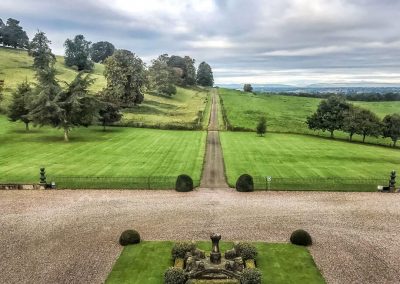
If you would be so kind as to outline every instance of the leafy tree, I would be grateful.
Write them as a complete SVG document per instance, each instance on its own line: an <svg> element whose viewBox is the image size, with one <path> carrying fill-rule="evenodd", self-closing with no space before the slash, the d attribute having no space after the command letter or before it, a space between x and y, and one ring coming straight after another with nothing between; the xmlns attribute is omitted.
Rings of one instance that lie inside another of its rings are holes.
<svg viewBox="0 0 400 284"><path fill-rule="evenodd" d="M196 61L188 56L186 56L184 57L185 65L185 69L186 73L184 73L183 81L184 85L188 86L192 86L196 85L196 69L194 65Z"/></svg>
<svg viewBox="0 0 400 284"><path fill-rule="evenodd" d="M363 136L363 142L365 142L366 136L373 136L378 137L381 131L381 124L379 119L374 113L369 110L361 108L356 106L350 105L349 110L345 113L345 117L344 117L342 130L349 133L349 140L352 141L353 134L358 134Z"/></svg>
<svg viewBox="0 0 400 284"><path fill-rule="evenodd" d="M196 70L194 64L195 62L196 61L188 56L182 57L174 55L170 56L172 57L169 57L167 62L168 66L172 67L175 72L176 80L176 84L180 85L181 86L192 86L196 84Z"/></svg>
<svg viewBox="0 0 400 284"><path fill-rule="evenodd" d="M65 48L65 64L70 67L75 66L77 67L78 71L86 70L89 71L93 69L93 62L89 59L90 51L90 46L91 42L85 40L85 37L82 35L77 35L73 40L67 39L64 44Z"/></svg>
<svg viewBox="0 0 400 284"><path fill-rule="evenodd" d="M101 104L99 112L99 120L101 123L103 127L103 131L107 130L106 129L106 126L112 124L112 123L120 121L122 117L122 114L118 105L112 102L108 101L106 97L105 98L103 94L101 95L102 99Z"/></svg>
<svg viewBox="0 0 400 284"><path fill-rule="evenodd" d="M50 125L64 130L64 141L70 140L68 136L71 129L75 127L83 126L87 127L94 121L98 113L98 102L94 97L90 96L88 89L93 82L88 75L84 77L81 71L72 82L67 87L64 91L56 81L54 69L45 69L42 72L47 74L42 74L41 78L46 84L44 85L38 84L38 95L33 107L29 115L35 124L41 125Z"/></svg>
<svg viewBox="0 0 400 284"><path fill-rule="evenodd" d="M391 115L386 115L383 120L383 137L388 137L392 139L393 143L393 147L396 147L396 143L400 136L400 115L398 114L393 114Z"/></svg>
<svg viewBox="0 0 400 284"><path fill-rule="evenodd" d="M33 67L36 69L45 69L50 67L48 66L51 66L55 63L56 59L55 55L53 54L49 45L51 42L46 36L44 32L38 31L35 35L31 42L29 46L29 56L30 54L34 58L34 62Z"/></svg>
<svg viewBox="0 0 400 284"><path fill-rule="evenodd" d="M2 41L3 45L8 46L10 46L16 48L27 48L29 44L29 39L26 33L19 24L20 23L17 19L9 18L5 26L3 26L2 31Z"/></svg>
<svg viewBox="0 0 400 284"><path fill-rule="evenodd" d="M332 139L334 136L334 131L342 129L346 112L349 110L349 105L342 96L331 96L326 100L322 100L319 105L317 111L312 115L308 117L306 122L308 125L309 129L326 131L327 129L330 133Z"/></svg>
<svg viewBox="0 0 400 284"><path fill-rule="evenodd" d="M29 129L29 123L32 121L29 117L29 105L32 98L32 91L33 91L31 87L27 81L25 81L17 86L17 89L13 92L12 99L11 103L9 107L8 114L9 119L14 122L19 121L25 122L26 130L27 132Z"/></svg>
<svg viewBox="0 0 400 284"><path fill-rule="evenodd" d="M214 85L214 81L212 69L211 69L210 65L205 62L201 62L198 68L196 81L198 85L207 87L211 87Z"/></svg>
<svg viewBox="0 0 400 284"><path fill-rule="evenodd" d="M349 133L349 141L352 141L352 136L356 133L360 126L361 121L360 123L361 115L360 117L361 108L354 106L351 105L348 111L346 112L344 117L342 130L345 132Z"/></svg>
<svg viewBox="0 0 400 284"><path fill-rule="evenodd" d="M245 91L243 92L252 92L253 90L253 86L252 88L251 84L244 84L243 90Z"/></svg>
<svg viewBox="0 0 400 284"><path fill-rule="evenodd" d="M263 115L262 118L261 116L257 125L256 130L256 131L259 136L261 136L265 135L265 134L267 130L266 118Z"/></svg>
<svg viewBox="0 0 400 284"><path fill-rule="evenodd" d="M5 25L1 18L0 19L0 44L3 44L3 34Z"/></svg>
<svg viewBox="0 0 400 284"><path fill-rule="evenodd" d="M102 62L108 57L114 54L115 49L114 45L109 42L105 41L101 41L91 45L90 52L90 56L92 60L93 61L97 63Z"/></svg>
<svg viewBox="0 0 400 284"><path fill-rule="evenodd" d="M0 103L3 99L3 95L2 92L4 85L4 80L0 80ZM0 110L1 112L1 108Z"/></svg>
<svg viewBox="0 0 400 284"><path fill-rule="evenodd" d="M174 72L171 67L167 63L167 55L163 54L156 59L152 61L152 64L149 69L149 78L150 88L159 94L171 96L171 95L176 94L176 88L174 84L175 80L174 78L175 76Z"/></svg>
<svg viewBox="0 0 400 284"><path fill-rule="evenodd" d="M130 51L126 50L117 50L114 54L105 60L105 71L104 73L107 80L107 85L104 91L105 95L108 99L108 100L116 103L120 106L127 107L141 103L144 97L142 91L142 89L146 83L146 75L145 66L142 60Z"/></svg>

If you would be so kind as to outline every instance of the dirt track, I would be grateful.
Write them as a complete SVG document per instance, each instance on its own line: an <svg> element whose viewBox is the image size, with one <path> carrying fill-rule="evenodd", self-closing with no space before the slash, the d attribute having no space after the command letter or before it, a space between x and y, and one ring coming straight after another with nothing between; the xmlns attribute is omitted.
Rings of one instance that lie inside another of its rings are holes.
<svg viewBox="0 0 400 284"><path fill-rule="evenodd" d="M200 188L229 188L225 180L224 167L222 148L220 142L218 128L218 108L217 97L215 89L213 90L211 112L209 125L208 130L206 152L205 162Z"/></svg>
<svg viewBox="0 0 400 284"><path fill-rule="evenodd" d="M279 192L238 193L232 190L204 189L189 193L180 193L169 191L0 191L0 268L0 283L102 283L122 249L117 243L120 232L127 228L137 228L145 240L208 239L209 234L214 231L220 232L225 240L260 240L272 242L287 242L291 232L299 227L309 231L316 242L310 249L318 266L329 283L400 283L399 267L400 195L371 193Z"/></svg>

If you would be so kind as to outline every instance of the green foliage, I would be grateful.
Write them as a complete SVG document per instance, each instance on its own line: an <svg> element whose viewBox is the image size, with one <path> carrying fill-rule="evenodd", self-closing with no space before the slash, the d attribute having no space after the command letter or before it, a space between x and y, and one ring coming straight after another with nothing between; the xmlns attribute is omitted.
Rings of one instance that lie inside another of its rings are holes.
<svg viewBox="0 0 400 284"><path fill-rule="evenodd" d="M89 59L90 53L90 46L91 42L87 41L83 35L76 35L73 40L67 39L64 44L65 50L65 64L70 67L75 66L77 67L77 71L84 71L82 70L91 71L93 68L93 62Z"/></svg>
<svg viewBox="0 0 400 284"><path fill-rule="evenodd" d="M121 120L122 116L119 106L111 102L108 102L105 100L101 102L101 104L99 112L99 120L101 124L103 127L103 131L105 131L107 125L110 125Z"/></svg>
<svg viewBox="0 0 400 284"><path fill-rule="evenodd" d="M167 64L168 58L166 54L160 56L156 59L152 61L152 64L149 69L149 77L150 89L160 95L164 95L169 96L176 94L177 91L174 85L175 79L175 74L172 68Z"/></svg>
<svg viewBox="0 0 400 284"><path fill-rule="evenodd" d="M187 175L183 174L177 177L176 183L175 190L179 192L188 192L193 190L193 181L191 177Z"/></svg>
<svg viewBox="0 0 400 284"><path fill-rule="evenodd" d="M44 32L38 31L32 40L29 45L29 55L33 57L34 59L33 67L36 69L45 69L50 67L54 65L56 59L55 55L51 51L49 45L51 42L46 36Z"/></svg>
<svg viewBox="0 0 400 284"><path fill-rule="evenodd" d="M196 244L193 242L178 242L174 244L174 245L171 252L172 257L174 260L178 258L185 258L187 252L191 252L195 250L196 248Z"/></svg>
<svg viewBox="0 0 400 284"><path fill-rule="evenodd" d="M119 242L121 246L124 246L132 244L136 244L140 243L141 240L140 235L136 230L126 230L120 235Z"/></svg>
<svg viewBox="0 0 400 284"><path fill-rule="evenodd" d="M114 45L109 42L105 41L101 41L93 44L90 48L90 56L92 61L97 63L102 62L107 58L112 55L115 51L115 49Z"/></svg>
<svg viewBox="0 0 400 284"><path fill-rule="evenodd" d="M238 255L243 258L244 261L251 259L256 259L258 253L256 248L253 244L245 242L238 242L240 243L236 243L234 247L237 254Z"/></svg>
<svg viewBox="0 0 400 284"><path fill-rule="evenodd" d="M290 237L290 241L291 243L296 245L307 246L312 245L312 239L310 235L307 231L300 229L298 229L292 233Z"/></svg>
<svg viewBox="0 0 400 284"><path fill-rule="evenodd" d="M27 81L26 81L17 86L17 90L13 94L11 103L8 110L8 118L13 122L17 121L21 121L25 123L26 130L29 130L29 124L31 120L28 115L30 110L29 106L32 99L32 91L33 91L31 87Z"/></svg>
<svg viewBox="0 0 400 284"><path fill-rule="evenodd" d="M242 192L249 192L254 191L254 184L252 176L251 176L247 174L242 174L238 179L236 183L236 187L237 191Z"/></svg>
<svg viewBox="0 0 400 284"><path fill-rule="evenodd" d="M253 269L245 268L242 273L240 277L241 284L261 284L262 276L261 272L257 269Z"/></svg>
<svg viewBox="0 0 400 284"><path fill-rule="evenodd" d="M244 84L243 90L245 91L243 92L252 92L253 90L253 88L251 84Z"/></svg>
<svg viewBox="0 0 400 284"><path fill-rule="evenodd" d="M177 76L176 84L180 85L181 86L194 86L196 83L196 70L194 64L195 62L196 61L188 56L182 57L174 55L173 55L167 59L167 63L170 67L174 68L176 76Z"/></svg>
<svg viewBox="0 0 400 284"><path fill-rule="evenodd" d="M265 134L267 130L266 118L263 116L261 116L257 125L256 130L257 134L261 136L265 135Z"/></svg>
<svg viewBox="0 0 400 284"><path fill-rule="evenodd" d="M383 122L383 136L385 137L389 137L393 142L393 147L396 147L396 143L400 136L400 115L398 114L391 114L393 115L388 115L384 117Z"/></svg>
<svg viewBox="0 0 400 284"><path fill-rule="evenodd" d="M198 67L196 80L198 85L206 87L211 87L214 85L214 81L212 69L211 69L210 65L203 61L200 64Z"/></svg>
<svg viewBox="0 0 400 284"><path fill-rule="evenodd" d="M146 78L145 65L141 59L131 52L127 50L116 50L114 54L105 60L105 71L104 73L107 80L107 86L104 92L111 102L112 101L124 107L128 107L142 103L144 96L142 90L146 82Z"/></svg>
<svg viewBox="0 0 400 284"><path fill-rule="evenodd" d="M183 269L174 267L171 267L167 269L164 274L164 284L185 284L187 279L187 278L184 273Z"/></svg>
<svg viewBox="0 0 400 284"><path fill-rule="evenodd" d="M307 118L306 122L309 128L309 129L326 131L327 129L331 134L332 139L335 130L340 130L342 129L346 112L348 111L350 107L343 97L339 96L331 96L326 100L321 101L316 112Z"/></svg>
<svg viewBox="0 0 400 284"><path fill-rule="evenodd" d="M1 37L0 43L1 43L5 46L10 46L16 48L27 48L29 44L29 39L26 33L19 24L20 23L18 20L11 18L10 17L5 25L1 20L0 27L0 39Z"/></svg>
<svg viewBox="0 0 400 284"><path fill-rule="evenodd" d="M381 123L379 119L372 111L355 106L349 104L349 110L345 113L342 130L349 133L349 137L350 141L351 141L354 134L358 134L363 137L362 141L365 142L366 136L371 136L378 137L381 132Z"/></svg>

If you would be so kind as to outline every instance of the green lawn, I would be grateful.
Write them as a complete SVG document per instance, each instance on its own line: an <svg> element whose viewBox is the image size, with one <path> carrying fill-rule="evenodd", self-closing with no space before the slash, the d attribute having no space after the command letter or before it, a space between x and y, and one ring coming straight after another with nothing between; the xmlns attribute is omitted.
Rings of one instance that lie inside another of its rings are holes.
<svg viewBox="0 0 400 284"><path fill-rule="evenodd" d="M312 182L317 183L315 188L305 183L302 179L313 179L333 177L338 178L342 177L359 179L366 184L368 179L388 179L391 169L399 171L400 151L392 148L379 146L367 145L304 135L271 133L267 133L265 137L259 137L255 133L245 132L221 132L220 137L223 150L227 177L230 185L234 185L240 175L246 173L256 177L272 176L273 180L277 178L295 178L300 179L299 183L303 183L303 187L298 187L293 189L336 189L335 184L326 188L318 188L318 180ZM376 184L372 184L366 190L376 190ZM364 190L355 188L353 190ZM286 189L281 187L276 189Z"/></svg>
<svg viewBox="0 0 400 284"><path fill-rule="evenodd" d="M255 244L258 250L257 264L263 275L263 283L311 283L309 284L325 283L311 256L306 248L289 244L272 244L257 242ZM106 281L107 284L122 283L140 284L144 283L149 284L163 283L163 273L168 267L173 265L171 257L172 242L143 242L137 245L131 245L124 248L120 256L114 266ZM211 249L210 242L198 242L198 247L207 251ZM221 242L220 247L221 251L232 248L233 243L225 242Z"/></svg>
<svg viewBox="0 0 400 284"><path fill-rule="evenodd" d="M29 132L25 132L22 123L9 123L4 116L0 116L0 182L38 182L39 167L44 166L49 176L91 176L124 177L168 176L175 177L182 173L190 174L194 180L199 180L201 173L205 148L206 133L201 131L172 131L115 127L103 132L100 127L80 128L72 130L70 142L64 142L61 130L50 128L34 128Z"/></svg>
<svg viewBox="0 0 400 284"><path fill-rule="evenodd" d="M223 101L226 112L230 123L233 127L237 127L254 130L260 116L265 115L267 119L268 130L276 132L302 133L311 134L318 134L322 136L329 136L329 133L317 132L308 129L306 123L306 117L312 114L316 109L321 99L315 98L308 98L289 96L285 96L266 94L260 94L256 95L239 91L226 89L219 89L219 93ZM395 102L350 102L352 103L374 111L378 116L382 118L387 114L400 113L400 101ZM367 137L366 142L370 143L390 145L391 141L390 139ZM347 134L336 132L334 136L347 139ZM362 136L354 135L354 141L361 141Z"/></svg>

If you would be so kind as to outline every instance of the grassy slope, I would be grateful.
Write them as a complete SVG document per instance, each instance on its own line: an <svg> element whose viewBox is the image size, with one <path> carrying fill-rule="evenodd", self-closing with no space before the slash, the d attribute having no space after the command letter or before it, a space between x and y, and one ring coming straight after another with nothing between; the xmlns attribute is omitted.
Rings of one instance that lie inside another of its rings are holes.
<svg viewBox="0 0 400 284"><path fill-rule="evenodd" d="M192 131L170 131L127 128L113 128L103 133L99 127L84 128L74 129L71 134L71 141L67 143L63 142L61 130L49 128L34 128L27 134L22 123L9 123L4 116L0 116L0 181L9 182L37 182L39 168L45 165L48 175L75 176L175 176L182 173L186 173L199 180L203 163L206 132Z"/></svg>
<svg viewBox="0 0 400 284"><path fill-rule="evenodd" d="M306 248L288 244L276 244L256 243L259 254L257 258L257 263L259 268L263 274L263 283L325 283L311 256ZM143 242L140 244L125 247L108 277L106 283L110 284L117 283L127 283L138 284L140 283L153 284L163 283L163 274L166 269L173 264L170 253L173 245L173 242ZM198 242L199 248L210 251L210 242ZM220 248L223 252L232 247L232 243L221 242Z"/></svg>
<svg viewBox="0 0 400 284"><path fill-rule="evenodd" d="M224 102L224 105L230 122L233 126L254 129L260 116L265 115L267 119L268 131L314 134L317 132L309 130L305 122L307 117L317 109L320 99L273 95L255 95L238 91L225 89L219 89L219 92ZM359 105L373 111L382 118L387 114L400 113L400 102L351 102L357 105ZM390 139L376 138L368 137L366 142L377 143L390 144ZM346 134L337 132L336 137L348 138ZM360 141L361 137L355 135L354 139ZM330 134L321 132L320 135L328 136Z"/></svg>
<svg viewBox="0 0 400 284"><path fill-rule="evenodd" d="M221 132L220 137L223 149L227 177L230 184L234 184L239 175L246 173L256 176L266 177L265 176L294 178L299 177L303 178L314 177L335 177L386 178L393 169L399 171L400 151L392 148L339 141L304 135L269 133L264 137L258 137L255 133L235 132Z"/></svg>

